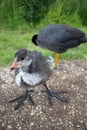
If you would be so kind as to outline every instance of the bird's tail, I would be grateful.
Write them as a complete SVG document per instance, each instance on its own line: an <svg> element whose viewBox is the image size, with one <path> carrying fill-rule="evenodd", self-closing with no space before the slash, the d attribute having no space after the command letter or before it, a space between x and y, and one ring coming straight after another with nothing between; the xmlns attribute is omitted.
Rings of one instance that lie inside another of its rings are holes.
<svg viewBox="0 0 87 130"><path fill-rule="evenodd" d="M87 42L87 38L85 37L80 39L81 43L86 43Z"/></svg>

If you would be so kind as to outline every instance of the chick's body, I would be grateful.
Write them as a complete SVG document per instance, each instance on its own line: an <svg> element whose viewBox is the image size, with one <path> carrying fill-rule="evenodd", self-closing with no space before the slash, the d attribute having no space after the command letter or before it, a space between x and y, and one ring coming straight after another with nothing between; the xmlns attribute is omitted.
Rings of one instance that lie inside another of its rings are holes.
<svg viewBox="0 0 87 130"><path fill-rule="evenodd" d="M26 99L32 104L30 105L33 105L34 107L35 104L30 94L30 92L35 92L32 90L27 89L30 87L33 88L35 86L39 84L41 84L45 87L45 91L41 91L44 92L48 93L47 94L48 99L50 106L52 105L51 98L54 97L58 100L62 101L63 102L67 102L67 100L62 98L62 97L59 96L57 92L50 91L48 87L47 86L46 82L49 78L51 75L51 70L45 58L40 52L34 51L29 51L26 49L20 49L22 50L18 50L15 54L14 61L11 67L11 70L15 69L15 76L16 84L20 87L26 88L26 90L23 95L20 96L14 99L10 100L10 104L12 102L14 102L18 100L18 102L16 106L15 105L14 110L17 110L23 103Z"/></svg>
<svg viewBox="0 0 87 130"><path fill-rule="evenodd" d="M51 71L49 66L46 60L40 52L34 51L28 52L27 50L27 54L24 60L20 62L20 67L15 70L15 77L17 85L21 87L22 85L23 87L25 83L28 87L36 86L34 85L40 84L47 81L51 75Z"/></svg>

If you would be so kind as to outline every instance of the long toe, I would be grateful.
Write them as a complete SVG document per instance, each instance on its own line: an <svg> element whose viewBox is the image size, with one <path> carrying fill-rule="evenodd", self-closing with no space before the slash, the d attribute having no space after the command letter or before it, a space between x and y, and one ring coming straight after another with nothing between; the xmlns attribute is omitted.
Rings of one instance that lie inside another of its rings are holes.
<svg viewBox="0 0 87 130"><path fill-rule="evenodd" d="M28 94L28 90L27 89L23 96L18 102L16 106L14 108L14 110L20 109L19 108L23 103L26 99Z"/></svg>
<svg viewBox="0 0 87 130"><path fill-rule="evenodd" d="M28 97L24 97L20 99L17 104L14 108L14 110L17 110L23 103L26 99Z"/></svg>
<svg viewBox="0 0 87 130"><path fill-rule="evenodd" d="M48 100L51 107L52 105L52 100L51 102L52 97L55 97L56 99L66 103L68 103L68 100L64 98L63 98L57 94L61 94L66 93L65 91L59 92L55 92L48 90L46 92L48 96Z"/></svg>
<svg viewBox="0 0 87 130"><path fill-rule="evenodd" d="M33 92L33 90L28 91L27 89L25 93L25 94L22 95L11 100L8 102L10 103L14 102L22 98L27 96L28 92ZM24 97L24 95L25 95L25 96Z"/></svg>
<svg viewBox="0 0 87 130"><path fill-rule="evenodd" d="M52 97L49 93L48 95L48 101L50 106L52 106Z"/></svg>
<svg viewBox="0 0 87 130"><path fill-rule="evenodd" d="M23 95L20 96L15 98L9 101L9 103L15 102L16 101L24 97L23 96Z"/></svg>
<svg viewBox="0 0 87 130"><path fill-rule="evenodd" d="M23 103L23 101L21 99L14 108L14 110L20 109L19 108Z"/></svg>
<svg viewBox="0 0 87 130"><path fill-rule="evenodd" d="M68 103L68 100L59 96L60 95L54 95L54 96L56 99L66 103Z"/></svg>

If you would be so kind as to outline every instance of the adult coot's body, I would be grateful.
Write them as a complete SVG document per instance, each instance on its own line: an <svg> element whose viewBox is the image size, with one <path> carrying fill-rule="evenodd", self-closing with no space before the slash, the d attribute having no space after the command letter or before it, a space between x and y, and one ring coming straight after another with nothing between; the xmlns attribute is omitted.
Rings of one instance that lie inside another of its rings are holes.
<svg viewBox="0 0 87 130"><path fill-rule="evenodd" d="M81 31L80 30L73 27L70 27L66 25L62 24L53 24L49 25L42 29L39 33L40 34L37 34L32 37L32 41L34 44L43 48L45 48L55 52L59 54L65 52L67 49L75 47L81 44L82 43L83 43L87 42L87 39L85 33ZM58 54L57 57L57 61L55 62L55 66L57 65L58 61Z"/></svg>
<svg viewBox="0 0 87 130"><path fill-rule="evenodd" d="M46 89L45 93L46 92L47 92L50 105L51 105L50 97L54 96L55 97L60 100L64 102L65 102L67 101L61 98L61 97L50 91L47 87L46 82L49 78L51 75L51 71L49 66L46 60L40 52L34 51L30 51L26 49L20 49L22 50L18 50L15 54L14 61L11 67L11 69L15 69L15 77L16 83L19 87L27 89L26 90L26 92L21 96L17 98L10 101L11 102L13 102L19 99L20 99L18 103L15 107L14 110L18 109L23 102L27 99L33 104L31 105L34 105L34 101L33 101L31 96L30 95L31 89L29 92L28 88L33 88L37 85L39 84L43 84L43 85Z"/></svg>

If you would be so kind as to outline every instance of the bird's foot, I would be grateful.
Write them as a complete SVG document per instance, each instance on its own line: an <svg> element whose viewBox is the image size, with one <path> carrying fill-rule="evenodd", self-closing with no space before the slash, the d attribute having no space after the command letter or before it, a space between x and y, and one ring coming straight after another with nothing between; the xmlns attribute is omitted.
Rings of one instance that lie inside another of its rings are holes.
<svg viewBox="0 0 87 130"><path fill-rule="evenodd" d="M55 97L56 99L66 103L68 102L68 100L63 98L60 96L58 95L61 94L68 93L64 91L58 92L54 92L49 90L46 84L43 84L46 89L46 90L42 92L46 92L48 97L48 100L51 107L52 105L52 97Z"/></svg>
<svg viewBox="0 0 87 130"><path fill-rule="evenodd" d="M9 103L10 103L14 102L18 100L18 102L16 106L15 105L14 110L20 109L19 108L27 98L28 102L32 103L31 104L31 105L35 105L35 104L32 98L29 93L30 92L32 92L32 90L30 91L26 90L26 92L22 95L16 98L9 101Z"/></svg>
<svg viewBox="0 0 87 130"><path fill-rule="evenodd" d="M66 103L69 101L66 99L61 97L59 94L63 94L67 92L61 91L63 92L55 92L48 90L46 91L48 98L48 100L51 107L52 105L52 99L51 101L52 97L55 97L56 99Z"/></svg>

